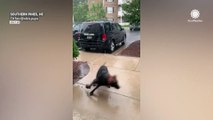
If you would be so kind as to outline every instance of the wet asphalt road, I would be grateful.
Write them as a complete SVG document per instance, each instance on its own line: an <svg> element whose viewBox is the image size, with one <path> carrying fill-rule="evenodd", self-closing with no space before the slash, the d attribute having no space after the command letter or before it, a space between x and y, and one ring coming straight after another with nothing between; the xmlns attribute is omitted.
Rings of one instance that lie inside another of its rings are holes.
<svg viewBox="0 0 213 120"><path fill-rule="evenodd" d="M118 54L126 48L132 43L138 40L140 40L140 34L141 36L140 31L131 31L128 29L126 29L126 33L127 37L126 40L126 44L125 45L120 47L115 50L112 54L117 55Z"/></svg>
<svg viewBox="0 0 213 120"><path fill-rule="evenodd" d="M131 44L131 43L135 41L140 40L140 31L131 31L128 29L126 29L127 38L126 43L127 46Z"/></svg>

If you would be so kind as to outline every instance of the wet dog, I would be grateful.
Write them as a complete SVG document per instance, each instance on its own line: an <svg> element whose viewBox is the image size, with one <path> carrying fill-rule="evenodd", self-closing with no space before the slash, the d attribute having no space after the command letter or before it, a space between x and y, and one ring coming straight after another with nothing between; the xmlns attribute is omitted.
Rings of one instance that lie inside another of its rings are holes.
<svg viewBox="0 0 213 120"><path fill-rule="evenodd" d="M109 87L107 88L113 87L117 89L121 88L120 87L117 80L117 78L114 74L113 76L109 74L108 68L104 65L102 65L99 69L97 73L96 77L92 82L92 83L88 85L87 83L86 88L89 89L92 87L90 86L96 86L90 93L90 95L93 95L94 91L100 87L100 86L104 86Z"/></svg>

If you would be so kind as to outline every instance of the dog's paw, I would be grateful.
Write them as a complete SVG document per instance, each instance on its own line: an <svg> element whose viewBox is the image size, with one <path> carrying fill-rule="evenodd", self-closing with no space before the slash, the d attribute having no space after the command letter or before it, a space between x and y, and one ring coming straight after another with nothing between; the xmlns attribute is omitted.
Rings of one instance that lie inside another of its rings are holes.
<svg viewBox="0 0 213 120"><path fill-rule="evenodd" d="M90 92L90 96L94 95L93 94L93 92Z"/></svg>
<svg viewBox="0 0 213 120"><path fill-rule="evenodd" d="M87 87L85 88L90 89L90 86L88 85L85 86Z"/></svg>

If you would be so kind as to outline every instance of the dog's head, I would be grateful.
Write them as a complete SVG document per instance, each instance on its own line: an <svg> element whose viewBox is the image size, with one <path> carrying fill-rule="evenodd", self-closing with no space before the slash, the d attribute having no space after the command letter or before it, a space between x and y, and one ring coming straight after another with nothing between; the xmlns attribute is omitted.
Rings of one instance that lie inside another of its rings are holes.
<svg viewBox="0 0 213 120"><path fill-rule="evenodd" d="M120 87L118 83L118 81L116 75L114 75L113 77L112 75L112 80L110 86L115 87L113 88L119 89Z"/></svg>

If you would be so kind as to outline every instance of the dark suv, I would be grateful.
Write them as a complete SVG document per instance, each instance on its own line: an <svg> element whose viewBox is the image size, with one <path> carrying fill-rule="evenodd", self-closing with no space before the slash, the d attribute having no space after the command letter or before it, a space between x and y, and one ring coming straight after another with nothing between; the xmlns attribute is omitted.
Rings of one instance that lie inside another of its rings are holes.
<svg viewBox="0 0 213 120"><path fill-rule="evenodd" d="M124 29L117 23L113 23L108 21L96 21L94 22L84 22L82 23L80 32L78 34L78 39L77 39L80 46L82 48L86 50L88 50L91 48L97 48L105 51L106 50L110 52L112 52L115 50L116 46L123 45L125 44L126 37L126 33Z"/></svg>

